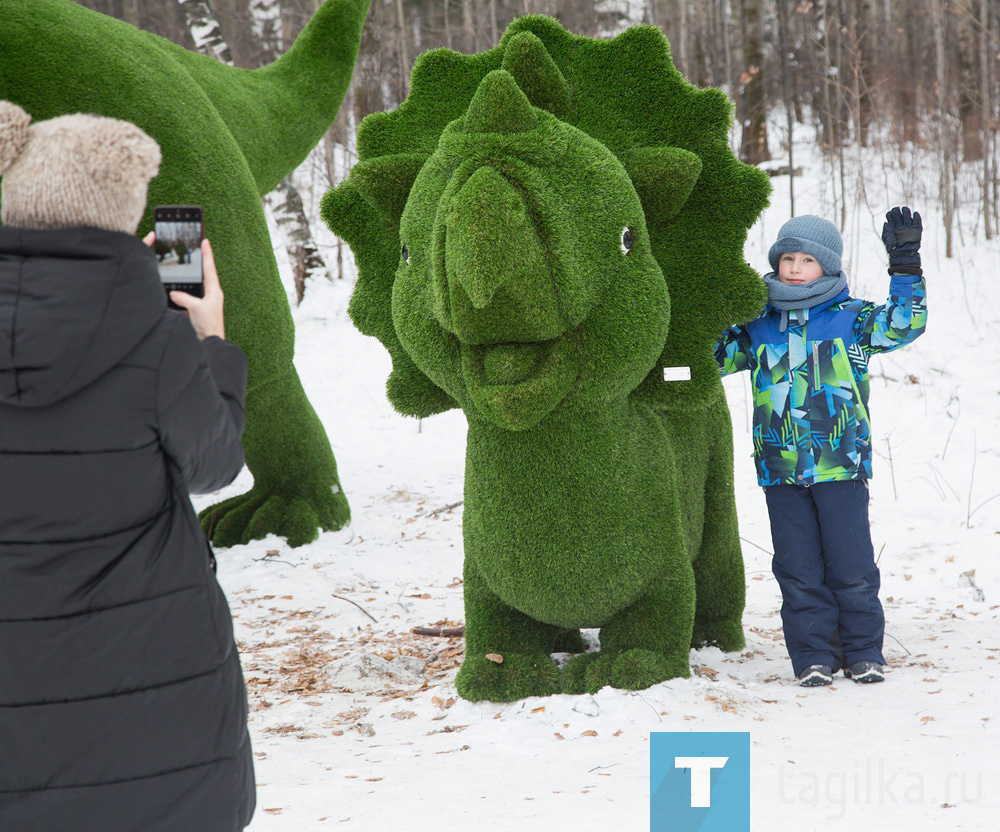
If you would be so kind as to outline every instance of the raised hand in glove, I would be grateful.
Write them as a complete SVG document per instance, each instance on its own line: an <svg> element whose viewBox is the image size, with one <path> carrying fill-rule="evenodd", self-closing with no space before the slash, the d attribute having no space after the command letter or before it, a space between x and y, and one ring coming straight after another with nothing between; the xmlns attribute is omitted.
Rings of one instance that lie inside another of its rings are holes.
<svg viewBox="0 0 1000 832"><path fill-rule="evenodd" d="M881 236L889 256L889 274L912 275L922 275L921 260L919 253L922 231L921 215L917 212L912 213L906 206L893 208L887 213Z"/></svg>

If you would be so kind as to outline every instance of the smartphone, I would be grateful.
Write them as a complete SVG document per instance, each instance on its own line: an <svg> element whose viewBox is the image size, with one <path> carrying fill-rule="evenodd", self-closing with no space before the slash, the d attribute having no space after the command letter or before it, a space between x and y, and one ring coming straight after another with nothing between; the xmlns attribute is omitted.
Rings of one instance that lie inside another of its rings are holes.
<svg viewBox="0 0 1000 832"><path fill-rule="evenodd" d="M181 309L169 300L169 291L179 290L198 297L204 296L201 245L203 234L203 212L201 206L155 206L153 215L155 238L153 250L157 258L160 277L165 290L170 308Z"/></svg>

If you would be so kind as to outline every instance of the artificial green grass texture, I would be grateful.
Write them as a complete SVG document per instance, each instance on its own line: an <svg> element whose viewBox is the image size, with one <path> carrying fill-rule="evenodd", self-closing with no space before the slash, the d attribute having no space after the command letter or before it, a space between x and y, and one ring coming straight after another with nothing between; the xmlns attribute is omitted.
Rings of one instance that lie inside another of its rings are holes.
<svg viewBox="0 0 1000 832"><path fill-rule="evenodd" d="M148 208L138 232L144 233L152 228L152 207L159 204L197 204L205 207L205 235L211 239L226 299L227 337L245 350L249 360L245 456L255 481L252 491L203 511L202 522L216 545L228 546L277 533L295 547L315 539L319 528L338 529L348 521L350 513L326 434L304 393L292 363L294 331L286 296L281 286L260 200L303 160L334 119L349 84L369 0L327 0L285 55L270 66L254 71L235 69L67 0L0 0L0 97L20 104L38 121L73 112L90 112L134 122L158 141L164 155L159 174L150 185Z"/></svg>
<svg viewBox="0 0 1000 832"><path fill-rule="evenodd" d="M640 25L607 42L574 36L549 17L515 19L496 48L472 57L438 49L417 58L408 99L396 111L368 116L358 130L359 161L347 180L324 197L323 218L352 246L360 274L349 311L359 329L382 340L394 361L386 392L399 411L421 417L459 405L468 418L464 529L467 656L456 682L464 698L505 701L532 695L596 690L606 684L636 690L688 672L688 650L706 644L741 650L744 579L733 494L731 424L712 349L722 330L757 316L767 297L762 282L741 257L747 231L767 202L767 175L736 160L726 144L732 106L720 91L694 89L674 70L660 30ZM580 627L601 628L601 652L576 656L559 674L550 653ZM663 367L691 367L691 382L663 382ZM626 254L623 230L630 230L633 244Z"/></svg>

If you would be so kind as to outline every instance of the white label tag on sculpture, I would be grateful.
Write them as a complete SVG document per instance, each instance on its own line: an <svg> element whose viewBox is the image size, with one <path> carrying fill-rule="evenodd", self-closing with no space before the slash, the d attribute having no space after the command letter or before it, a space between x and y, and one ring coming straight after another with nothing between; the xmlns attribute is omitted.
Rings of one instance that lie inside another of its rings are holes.
<svg viewBox="0 0 1000 832"><path fill-rule="evenodd" d="M664 367L663 374L664 381L686 381L691 380L691 372L690 367Z"/></svg>

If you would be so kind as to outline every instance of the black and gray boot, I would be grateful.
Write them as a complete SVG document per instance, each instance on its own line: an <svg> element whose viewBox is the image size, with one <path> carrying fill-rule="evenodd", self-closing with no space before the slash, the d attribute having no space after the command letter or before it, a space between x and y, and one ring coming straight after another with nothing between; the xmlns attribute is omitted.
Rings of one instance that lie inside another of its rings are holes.
<svg viewBox="0 0 1000 832"><path fill-rule="evenodd" d="M882 665L876 662L867 660L862 660L844 668L844 677L852 679L856 682L864 684L880 682L884 681L884 674Z"/></svg>
<svg viewBox="0 0 1000 832"><path fill-rule="evenodd" d="M799 685L804 687L831 685L833 681L833 672L830 665L818 664L807 666L797 677Z"/></svg>

